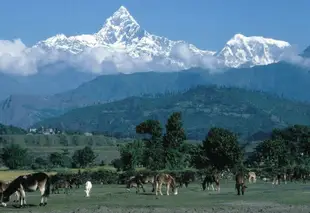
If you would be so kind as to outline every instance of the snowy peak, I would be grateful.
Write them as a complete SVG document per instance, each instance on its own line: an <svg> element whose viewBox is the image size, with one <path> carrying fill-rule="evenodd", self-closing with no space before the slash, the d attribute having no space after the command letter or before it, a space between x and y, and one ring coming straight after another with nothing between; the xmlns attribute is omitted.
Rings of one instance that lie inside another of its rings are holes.
<svg viewBox="0 0 310 213"><path fill-rule="evenodd" d="M144 30L125 7L121 6L117 11L112 14L104 23L102 27L98 32L93 34L72 36L67 37L66 35L60 34L39 42L30 49L39 48L45 54L43 58L49 58L65 61L67 60L79 63L83 63L81 67L85 66L84 61L86 61L87 66L91 66L90 70L97 69L97 72L103 72L101 67L111 67L119 72L128 72L140 70L177 70L186 69L192 67L215 68L224 67L246 67L258 65L265 65L279 61L282 53L291 45L284 41L277 40L256 36L247 37L241 34L236 34L227 42L222 50L218 52L198 49L197 47L184 41L172 41L167 38L151 34Z"/></svg>
<svg viewBox="0 0 310 213"><path fill-rule="evenodd" d="M243 65L251 66L260 65L266 65L271 63L275 63L279 61L282 53L291 46L288 42L257 36L253 36L247 37L241 34L236 34L229 40L221 51L216 55L223 61L226 66L231 67L239 67Z"/></svg>
<svg viewBox="0 0 310 213"><path fill-rule="evenodd" d="M263 43L269 45L274 45L280 48L284 48L289 46L291 45L287 42L279 40L272 39L270 38L266 38L259 36L253 36L247 37L241 34L236 34L225 44L230 45L235 45L241 43L255 43L253 42L259 43Z"/></svg>
<svg viewBox="0 0 310 213"><path fill-rule="evenodd" d="M131 15L127 9L123 6L121 6L112 16L107 19L102 29L97 33L95 35L97 39L100 43L112 44L116 44L116 43L125 45L129 42L136 37L142 37L143 35L143 30L140 31L140 26L137 22Z"/></svg>

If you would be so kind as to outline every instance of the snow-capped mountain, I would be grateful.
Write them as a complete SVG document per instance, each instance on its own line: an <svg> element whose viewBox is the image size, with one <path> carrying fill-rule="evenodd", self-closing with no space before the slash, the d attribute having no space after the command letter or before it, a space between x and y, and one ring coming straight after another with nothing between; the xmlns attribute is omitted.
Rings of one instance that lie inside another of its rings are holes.
<svg viewBox="0 0 310 213"><path fill-rule="evenodd" d="M68 37L62 34L60 34L39 42L30 49L34 50L39 49L46 54L53 53L55 59L55 54L70 55L69 59L78 58L80 62L84 58L97 63L99 70L107 66L107 62L119 72L129 72L141 70L175 70L186 69L192 67L211 67L215 68L220 66L233 67L263 65L278 62L282 53L291 45L287 42L260 37L247 37L237 33L232 39L228 41L222 50L217 52L216 51L200 50L195 46L184 41L172 41L164 37L157 36L150 33L143 29L131 15L125 7L121 6L113 15L106 20L102 28L96 34L72 36Z"/></svg>
<svg viewBox="0 0 310 213"><path fill-rule="evenodd" d="M229 67L239 67L243 65L247 64L251 66L256 65L265 65L278 62L280 59L281 55L285 50L291 46L288 42L255 36L247 37L241 34L236 34L233 38L228 41L225 46L217 55L221 60L223 60L225 65Z"/></svg>

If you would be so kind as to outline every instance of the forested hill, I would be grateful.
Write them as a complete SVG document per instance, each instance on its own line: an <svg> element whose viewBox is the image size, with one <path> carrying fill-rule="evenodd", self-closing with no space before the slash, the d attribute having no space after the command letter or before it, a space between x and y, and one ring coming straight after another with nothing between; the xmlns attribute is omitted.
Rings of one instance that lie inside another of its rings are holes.
<svg viewBox="0 0 310 213"><path fill-rule="evenodd" d="M310 106L307 104L284 99L261 92L251 91L235 88L226 88L199 86L183 93L169 94L162 95L155 97L133 97L114 102L76 109L68 112L61 116L45 120L34 125L35 126L55 127L60 129L86 131L108 132L110 134L117 134L123 136L131 136L135 134L135 126L146 119L156 119L161 121L163 125L166 120L171 113L177 111L181 111L185 128L190 139L200 139L204 138L210 127L221 127L226 128L240 134L245 138L259 131L265 132L269 132L274 128L280 128L295 124L310 124Z"/></svg>
<svg viewBox="0 0 310 213"><path fill-rule="evenodd" d="M0 135L12 135L16 134L17 135L26 134L26 130L25 130L21 128L9 125L9 126L1 124L0 125Z"/></svg>

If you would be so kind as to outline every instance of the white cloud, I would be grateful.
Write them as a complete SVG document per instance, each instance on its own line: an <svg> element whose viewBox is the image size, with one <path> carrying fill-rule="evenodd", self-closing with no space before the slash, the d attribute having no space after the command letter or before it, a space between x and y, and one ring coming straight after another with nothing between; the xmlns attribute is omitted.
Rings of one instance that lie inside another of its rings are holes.
<svg viewBox="0 0 310 213"><path fill-rule="evenodd" d="M206 52L201 55L201 51L196 51L195 47L185 43L180 43L174 46L171 51L169 57L163 56L157 56L141 55L135 58L131 56L124 50L116 50L106 46L86 49L82 52L75 55L64 51L52 50L45 51L39 47L33 48L29 48L19 39L10 41L8 40L0 40L0 72L9 73L19 75L28 75L35 74L43 66L59 62L63 62L71 66L75 67L80 71L91 72L99 74L109 74L118 72L127 73L150 71L167 71L180 70L181 67L186 69L192 67L201 67L209 70L210 73L218 73L222 71L223 63L215 56ZM306 59L298 55L297 49L293 47L288 49L281 55L280 59L303 67L310 68L310 59Z"/></svg>
<svg viewBox="0 0 310 213"><path fill-rule="evenodd" d="M179 60L182 63L188 68L193 66L205 68L209 70L212 72L216 69L220 68L221 64L220 60L213 55L209 54L201 54L197 52L193 51L193 49L191 49L190 45L185 43L181 43L176 45L172 48L170 55L173 59Z"/></svg>
<svg viewBox="0 0 310 213"><path fill-rule="evenodd" d="M310 58L306 58L299 55L300 54L296 47L294 46L292 46L292 47L288 49L281 55L280 60L286 61L286 62L300 66L304 68L310 69Z"/></svg>
<svg viewBox="0 0 310 213"><path fill-rule="evenodd" d="M0 69L2 72L6 72L8 73L26 75L31 74L37 72L36 67L36 59L32 57L27 54L27 48L22 42L20 39L17 39L12 41L6 40L0 40Z"/></svg>

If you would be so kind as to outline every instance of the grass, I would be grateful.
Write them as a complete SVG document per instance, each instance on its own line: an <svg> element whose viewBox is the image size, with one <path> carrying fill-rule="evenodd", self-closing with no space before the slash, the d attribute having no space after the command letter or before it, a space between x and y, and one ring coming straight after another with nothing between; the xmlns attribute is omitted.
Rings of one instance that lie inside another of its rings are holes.
<svg viewBox="0 0 310 213"><path fill-rule="evenodd" d="M83 189L75 189L68 195L63 194L51 195L48 201L48 205L44 207L26 207L26 209L16 209L10 203L5 209L5 212L46 212L51 211L68 212L72 212L78 209L87 209L88 212L94 212L102 207L115 208L121 207L125 209L132 208L172 208L217 208L225 206L229 208L235 207L239 205L244 206L257 206L261 208L268 205L271 206L287 204L295 206L298 205L304 205L309 203L310 195L309 191L310 187L305 184L297 183L290 183L286 185L280 185L273 188L271 183L264 183L260 182L255 184L248 184L249 187L244 196L237 196L235 191L233 182L221 183L221 192L206 191L202 191L198 183L191 183L188 188L180 188L178 196L165 196L165 186L163 189L164 196L156 196L151 193L151 187L147 185L146 193L136 194L134 189L127 193L124 185L94 185L91 194L91 198L86 198ZM40 201L39 192L27 193L27 204L37 205ZM1 208L5 208L0 207L0 212L2 212Z"/></svg>
<svg viewBox="0 0 310 213"><path fill-rule="evenodd" d="M17 177L18 176L27 174L35 172L36 171L30 170L0 170L0 180L7 181L11 180ZM86 170L87 171L94 171L102 169L115 171L116 170L114 167L107 165L105 166L99 166L91 168L84 169L80 169L81 171L82 172ZM55 169L55 171L49 172L45 172L49 175L53 175L57 173L58 172L68 172L77 173L79 169L75 169L69 168L71 169L62 168L58 168L60 169Z"/></svg>
<svg viewBox="0 0 310 213"><path fill-rule="evenodd" d="M21 175L25 175L31 173L33 173L33 171L29 170L2 170L4 171L0 171L0 180L5 181L7 181L12 180ZM52 174L56 174L56 172L45 172L50 175Z"/></svg>

